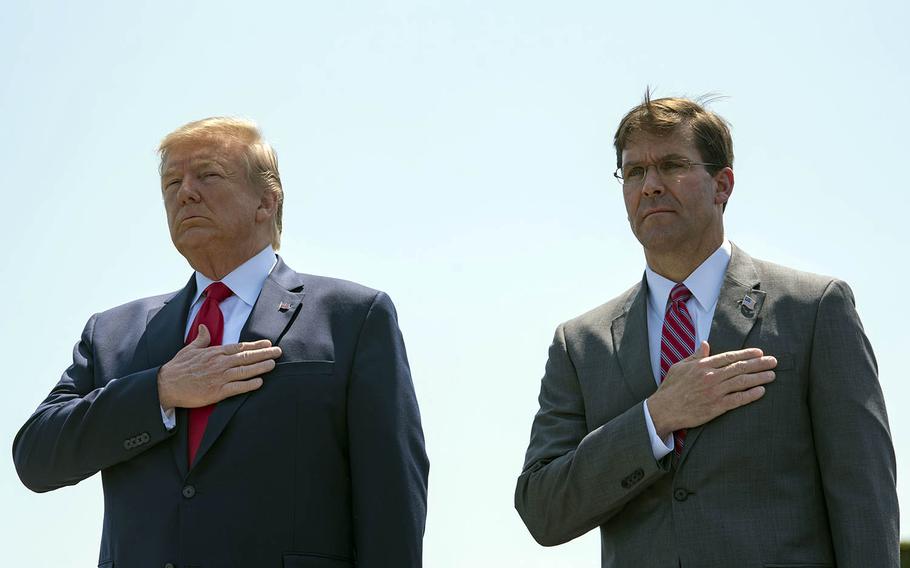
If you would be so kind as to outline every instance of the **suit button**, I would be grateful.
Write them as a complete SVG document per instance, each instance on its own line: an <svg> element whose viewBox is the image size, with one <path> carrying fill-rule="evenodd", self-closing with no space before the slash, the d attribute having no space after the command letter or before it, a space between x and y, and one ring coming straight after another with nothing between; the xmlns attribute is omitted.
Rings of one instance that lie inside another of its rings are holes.
<svg viewBox="0 0 910 568"><path fill-rule="evenodd" d="M194 497L196 493L194 486L190 485L186 485L182 490L182 494L185 498L189 499Z"/></svg>
<svg viewBox="0 0 910 568"><path fill-rule="evenodd" d="M176 567L173 563L167 562L169 563L164 564L164 568L176 568Z"/></svg>
<svg viewBox="0 0 910 568"><path fill-rule="evenodd" d="M686 500L690 494L690 492L683 488L679 488L674 491L673 496L677 501L682 502Z"/></svg>

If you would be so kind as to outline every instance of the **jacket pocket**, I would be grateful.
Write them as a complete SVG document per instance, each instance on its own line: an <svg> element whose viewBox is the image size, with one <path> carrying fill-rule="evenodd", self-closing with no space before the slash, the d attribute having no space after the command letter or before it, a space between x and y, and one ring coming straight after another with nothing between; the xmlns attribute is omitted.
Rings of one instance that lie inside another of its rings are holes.
<svg viewBox="0 0 910 568"><path fill-rule="evenodd" d="M764 564L765 568L834 568L834 564L828 564L816 562L797 562L795 565L791 562L786 564Z"/></svg>
<svg viewBox="0 0 910 568"><path fill-rule="evenodd" d="M777 360L777 366L772 370L779 371L783 371L793 369L795 366L795 359L792 353L786 352L780 353L768 353L769 355L773 355ZM829 566L825 564L770 564L769 567L775 568L779 566L785 567L794 566L798 567L803 566Z"/></svg>
<svg viewBox="0 0 910 568"><path fill-rule="evenodd" d="M285 553L283 556L283 568L354 568L355 564L352 560L344 557L334 555L298 553Z"/></svg>
<svg viewBox="0 0 910 568"><path fill-rule="evenodd" d="M326 374L332 374L334 371L334 361L293 361L277 363L275 367L269 374L269 376L317 375Z"/></svg>

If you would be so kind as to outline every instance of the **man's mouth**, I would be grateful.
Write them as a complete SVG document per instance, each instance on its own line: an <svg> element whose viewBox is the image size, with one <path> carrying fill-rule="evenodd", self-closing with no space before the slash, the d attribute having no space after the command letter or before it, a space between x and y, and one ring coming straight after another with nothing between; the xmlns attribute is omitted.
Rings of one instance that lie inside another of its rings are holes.
<svg viewBox="0 0 910 568"><path fill-rule="evenodd" d="M648 218L649 217L655 214L664 213L672 213L673 211L669 209L665 209L661 208L662 209L653 209L646 212L642 217L642 219Z"/></svg>

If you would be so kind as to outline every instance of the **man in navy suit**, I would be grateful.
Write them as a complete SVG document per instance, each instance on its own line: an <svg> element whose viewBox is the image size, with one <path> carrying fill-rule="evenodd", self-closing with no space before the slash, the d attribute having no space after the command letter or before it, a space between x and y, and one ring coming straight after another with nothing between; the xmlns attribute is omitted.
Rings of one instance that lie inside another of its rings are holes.
<svg viewBox="0 0 910 568"><path fill-rule="evenodd" d="M160 146L162 190L172 241L196 272L177 293L138 300L92 316L75 348L72 365L18 433L12 451L22 483L38 493L69 485L102 471L105 509L99 565L107 567L420 567L426 507L428 465L417 403L394 307L386 294L349 282L297 273L274 254L280 242L283 192L274 153L251 122L229 118L211 118L187 124L167 136Z"/></svg>

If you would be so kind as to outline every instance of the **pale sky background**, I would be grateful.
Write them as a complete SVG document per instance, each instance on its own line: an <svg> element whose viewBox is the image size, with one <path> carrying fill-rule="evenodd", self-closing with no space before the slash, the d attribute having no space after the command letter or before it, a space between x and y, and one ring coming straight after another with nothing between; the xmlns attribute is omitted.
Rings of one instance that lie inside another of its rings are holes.
<svg viewBox="0 0 910 568"><path fill-rule="evenodd" d="M903 318L907 310L908 119L910 12L907 2L663 2L403 0L295 2L31 2L5 1L0 19L0 106L3 112L0 179L7 220L0 227L4 250L0 295L6 307L0 330L7 387L0 403L0 436L8 455L0 463L0 539L4 565L95 566L103 511L100 476L42 496L30 492L18 482L9 452L15 433L69 365L73 346L90 315L135 298L177 290L191 271L169 242L157 178L155 147L162 136L182 123L215 114L254 118L277 150L286 196L283 256L296 270L350 279L388 292L397 305L420 404L431 467L425 562L429 568L599 566L598 531L556 548L542 549L528 534L513 507L514 483L522 465L549 342L557 324L612 298L640 278L645 260L626 223L620 187L613 179L612 135L621 116L640 100L649 83L659 95L727 94L711 107L733 123L736 186L726 217L728 237L754 256L848 280L878 359L898 461L903 535L910 538L910 421L907 374L899 361L910 340Z"/></svg>

